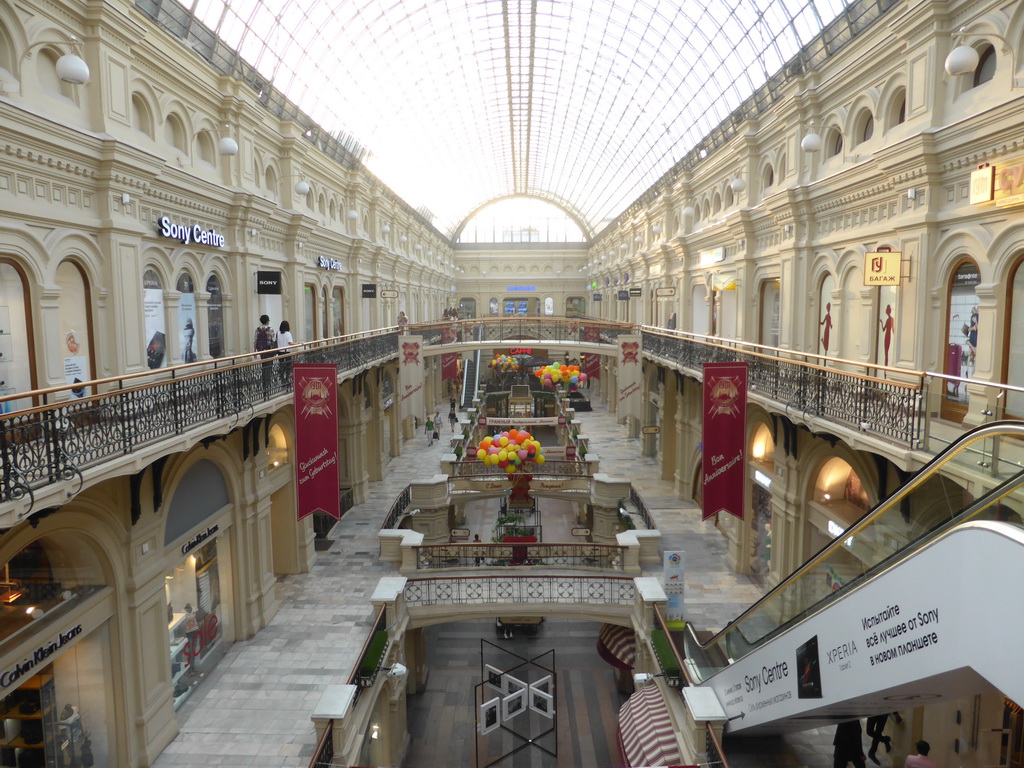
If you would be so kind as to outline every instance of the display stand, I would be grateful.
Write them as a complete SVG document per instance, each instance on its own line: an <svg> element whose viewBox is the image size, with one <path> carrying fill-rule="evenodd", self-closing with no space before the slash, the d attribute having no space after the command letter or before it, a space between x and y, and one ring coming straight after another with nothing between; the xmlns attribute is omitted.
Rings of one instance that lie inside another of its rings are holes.
<svg viewBox="0 0 1024 768"><path fill-rule="evenodd" d="M2 727L0 735L0 766L8 768L71 768L73 752L70 740L62 739L58 728L52 667L48 666L6 697L0 705L0 723Z"/></svg>

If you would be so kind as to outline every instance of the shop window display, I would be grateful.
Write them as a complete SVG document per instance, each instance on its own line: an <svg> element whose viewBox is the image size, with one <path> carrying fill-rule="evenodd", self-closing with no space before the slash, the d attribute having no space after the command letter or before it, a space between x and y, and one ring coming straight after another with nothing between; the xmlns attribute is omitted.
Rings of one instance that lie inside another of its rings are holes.
<svg viewBox="0 0 1024 768"><path fill-rule="evenodd" d="M172 573L165 576L171 673L175 709L179 707L221 657L224 651L221 621L221 594L217 553L217 541L213 540L186 558Z"/></svg>

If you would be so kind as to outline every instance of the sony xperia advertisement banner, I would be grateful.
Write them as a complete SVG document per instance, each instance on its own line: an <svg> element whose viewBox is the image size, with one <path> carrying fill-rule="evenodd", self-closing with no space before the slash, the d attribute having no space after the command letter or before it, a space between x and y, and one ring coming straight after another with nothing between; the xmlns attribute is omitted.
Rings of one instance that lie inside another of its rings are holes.
<svg viewBox="0 0 1024 768"><path fill-rule="evenodd" d="M424 384L424 359L422 353L422 336L401 335L400 339L398 388L400 403L399 415L403 419L415 416L422 421L425 415Z"/></svg>
<svg viewBox="0 0 1024 768"><path fill-rule="evenodd" d="M1005 523L980 522L960 526L859 586L843 590L823 609L707 680L728 715L727 731L766 735L836 722L836 713L870 714L971 696L995 689L1014 701L1024 700L1024 672L1015 643L1000 642L1000 638L1020 638L1024 632L1024 611L1006 609L1005 594L992 585L1018 583L1024 576L1024 531ZM884 546L867 532L865 541L854 540L849 556ZM746 639L757 640L756 618L743 627ZM824 575L811 572L807 578L826 584Z"/></svg>
<svg viewBox="0 0 1024 768"><path fill-rule="evenodd" d="M293 369L295 420L295 450L297 505L297 516L299 520L318 510L340 520L338 414L337 391L337 365L307 364L295 363Z"/></svg>
<svg viewBox="0 0 1024 768"><path fill-rule="evenodd" d="M703 393L703 436L702 465L703 507L702 520L721 512L727 512L743 520L747 375L747 363L705 363L703 367L704 376Z"/></svg>
<svg viewBox="0 0 1024 768"><path fill-rule="evenodd" d="M636 419L640 419L642 408L642 366L640 357L641 347L639 336L619 336L617 341L618 347L618 371L617 412L620 417L632 417Z"/></svg>
<svg viewBox="0 0 1024 768"><path fill-rule="evenodd" d="M458 365L459 353L446 353L442 355L442 380L453 380L458 378Z"/></svg>

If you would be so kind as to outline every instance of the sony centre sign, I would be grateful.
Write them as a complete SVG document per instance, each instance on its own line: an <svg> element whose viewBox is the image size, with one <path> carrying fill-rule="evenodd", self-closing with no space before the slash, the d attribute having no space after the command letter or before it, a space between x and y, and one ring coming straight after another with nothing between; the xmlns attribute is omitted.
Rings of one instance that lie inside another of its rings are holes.
<svg viewBox="0 0 1024 768"><path fill-rule="evenodd" d="M159 219L159 234L163 237L176 240L187 246L193 243L206 245L214 247L224 247L226 243L225 237L214 229L204 230L198 225L189 226L171 221L168 217L164 216Z"/></svg>

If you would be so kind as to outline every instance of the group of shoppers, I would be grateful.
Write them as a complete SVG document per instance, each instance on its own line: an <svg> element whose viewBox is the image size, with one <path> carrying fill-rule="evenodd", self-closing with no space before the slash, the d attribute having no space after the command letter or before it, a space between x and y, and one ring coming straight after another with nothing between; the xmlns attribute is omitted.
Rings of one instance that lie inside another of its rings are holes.
<svg viewBox="0 0 1024 768"><path fill-rule="evenodd" d="M866 768L866 757L876 764L880 764L877 754L878 745L884 745L887 753L891 751L891 737L884 735L884 729L889 713L867 718L867 735L873 739L866 756L863 751L861 723L859 719L847 721L837 725L834 740L834 768L845 768L850 762L857 768ZM904 764L905 768L939 768L938 764L929 757L930 746L927 741L921 740L916 743L917 754L907 756ZM894 719L899 722L899 713L894 713Z"/></svg>

